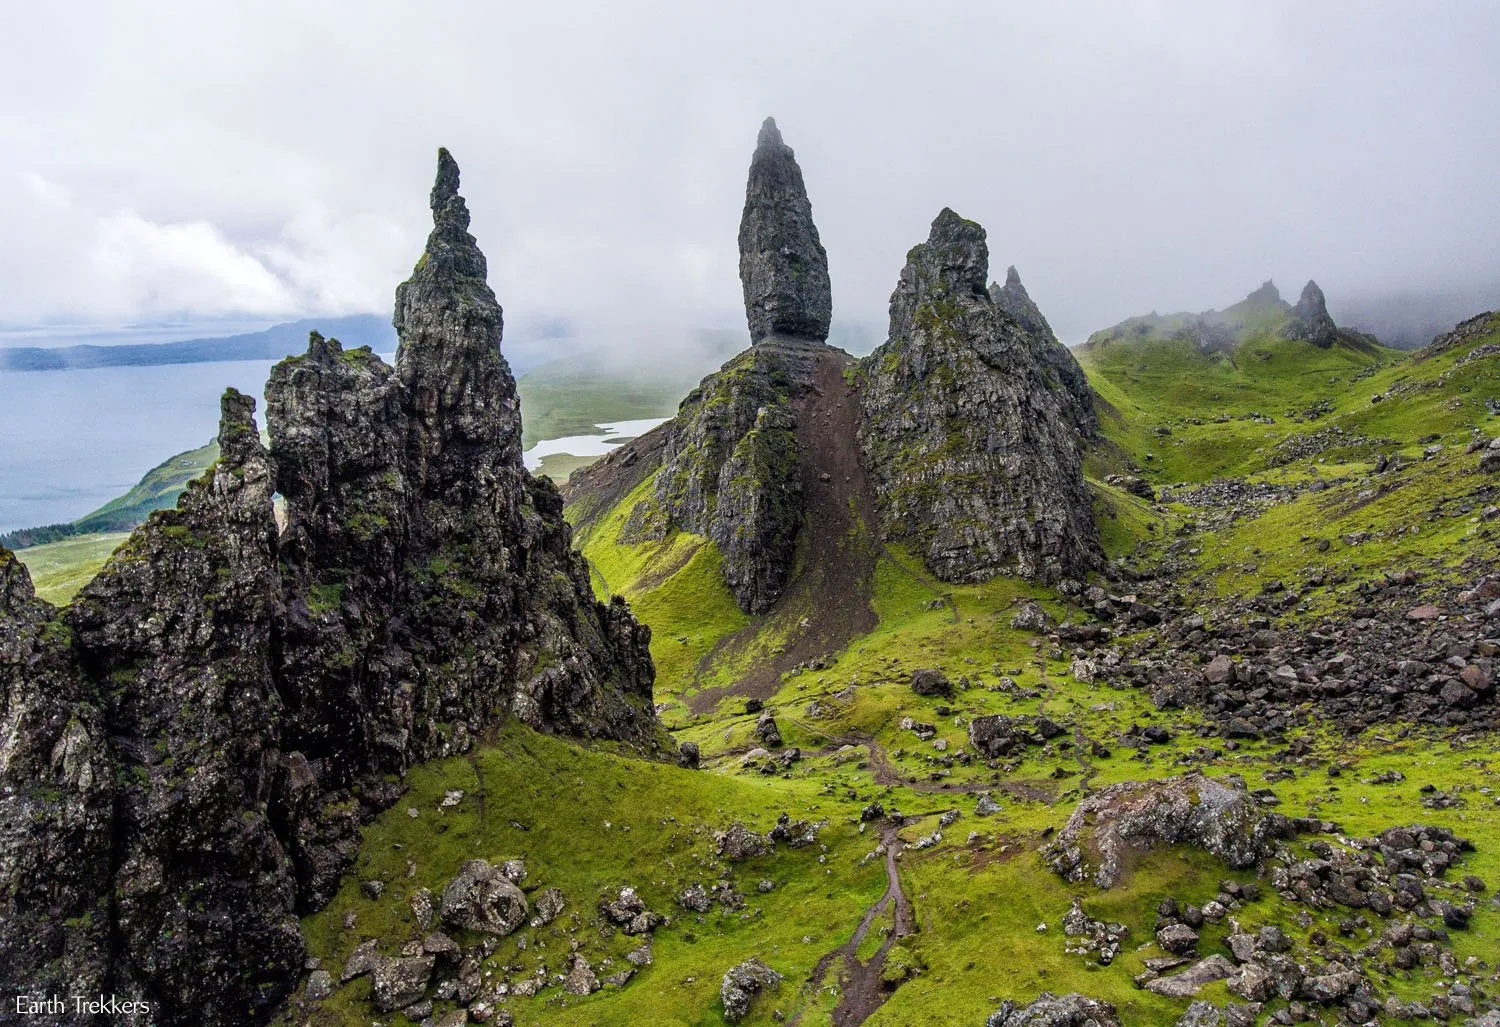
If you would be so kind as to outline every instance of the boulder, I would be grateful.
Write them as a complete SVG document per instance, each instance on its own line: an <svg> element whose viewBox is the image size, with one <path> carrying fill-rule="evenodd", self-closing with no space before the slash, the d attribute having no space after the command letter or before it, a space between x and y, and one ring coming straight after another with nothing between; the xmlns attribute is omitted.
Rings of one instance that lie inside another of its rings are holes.
<svg viewBox="0 0 1500 1027"><path fill-rule="evenodd" d="M563 990L570 994L581 996L591 994L600 989L600 983L589 961L582 954L574 953L571 958L570 967L562 985Z"/></svg>
<svg viewBox="0 0 1500 1027"><path fill-rule="evenodd" d="M1008 999L985 1020L985 1027L1123 1027L1113 1004L1074 993L1059 996L1049 992L1043 992L1029 1004L1023 1004Z"/></svg>
<svg viewBox="0 0 1500 1027"><path fill-rule="evenodd" d="M1174 922L1163 927L1156 932L1157 943L1163 950L1176 955L1184 955L1192 953L1196 948L1199 938L1199 934L1186 924Z"/></svg>
<svg viewBox="0 0 1500 1027"><path fill-rule="evenodd" d="M1053 870L1072 882L1091 878L1100 888L1110 888L1120 881L1130 851L1158 844L1187 844L1206 850L1236 869L1247 869L1268 854L1276 840L1294 835L1294 824L1281 814L1267 813L1242 785L1194 774L1151 782L1130 782L1114 785L1082 800L1062 830L1042 854Z"/></svg>
<svg viewBox="0 0 1500 1027"><path fill-rule="evenodd" d="M395 958L382 957L372 971L372 1002L377 1010L387 1012L408 1007L424 998L436 961L431 955Z"/></svg>
<svg viewBox="0 0 1500 1027"><path fill-rule="evenodd" d="M1151 979L1143 986L1148 990L1167 997L1184 998L1193 996L1207 984L1233 976L1238 971L1233 963L1224 956L1215 954L1197 962L1187 969L1176 974Z"/></svg>
<svg viewBox="0 0 1500 1027"><path fill-rule="evenodd" d="M733 1024L747 1015L755 998L763 991L778 990L783 979L782 975L771 969L757 958L752 958L731 968L724 974L721 985L721 995L725 1019Z"/></svg>
<svg viewBox="0 0 1500 1027"><path fill-rule="evenodd" d="M1010 619L1010 626L1014 629L1036 633L1044 632L1050 627L1051 619L1041 605L1037 601L1025 601Z"/></svg>
<svg viewBox="0 0 1500 1027"><path fill-rule="evenodd" d="M1188 1008L1177 1021L1175 1027L1221 1027L1224 1023L1224 1015L1218 1007L1209 1002L1199 1000L1191 1003Z"/></svg>
<svg viewBox="0 0 1500 1027"><path fill-rule="evenodd" d="M936 669L929 668L913 671L911 678L911 688L915 694L925 696L939 696L951 699L954 693L952 684L943 672Z"/></svg>
<svg viewBox="0 0 1500 1027"><path fill-rule="evenodd" d="M439 915L443 922L457 928L502 936L509 935L527 919L528 905L524 894L499 868L481 859L465 861L458 874L443 888Z"/></svg>

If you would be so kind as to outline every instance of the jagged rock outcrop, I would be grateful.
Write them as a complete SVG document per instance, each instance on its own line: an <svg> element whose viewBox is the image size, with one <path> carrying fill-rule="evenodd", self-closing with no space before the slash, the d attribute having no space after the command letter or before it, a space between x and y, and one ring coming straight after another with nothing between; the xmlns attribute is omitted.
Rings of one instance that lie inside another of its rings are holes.
<svg viewBox="0 0 1500 1027"><path fill-rule="evenodd" d="M822 341L827 339L831 316L831 293L826 254L814 224L802 174L792 149L785 145L773 118L767 118L761 128L750 167L739 235L740 271L748 324L752 343L774 336Z"/></svg>
<svg viewBox="0 0 1500 1027"><path fill-rule="evenodd" d="M1321 348L1330 348L1338 338L1338 329L1327 310L1324 293L1315 281L1309 280L1304 287L1297 303L1292 309L1290 318L1280 331L1285 338L1305 341Z"/></svg>
<svg viewBox="0 0 1500 1027"><path fill-rule="evenodd" d="M110 927L111 836L116 770L109 753L103 700L78 673L72 649L73 629L46 603L36 598L26 567L10 552L0 547L0 790L0 984L6 995L64 993L63 984L82 994L99 994L110 980Z"/></svg>
<svg viewBox="0 0 1500 1027"><path fill-rule="evenodd" d="M934 221L928 241L913 248L892 297L889 340L862 362L860 441L875 484L885 535L910 542L934 573L948 581L976 581L1006 572L1049 583L1080 578L1102 561L1076 436L1021 324L998 307L985 288L989 256L983 228L945 208Z"/></svg>
<svg viewBox="0 0 1500 1027"><path fill-rule="evenodd" d="M1042 372L1048 386L1056 395L1070 423L1087 439L1097 438L1100 430L1097 414L1094 407L1094 393L1081 366L1068 348L1057 338L1046 319L1026 290L1015 267L1009 266L1004 285L992 282L988 289L990 297L998 308L1016 321L1026 334L1033 356Z"/></svg>
<svg viewBox="0 0 1500 1027"><path fill-rule="evenodd" d="M515 384L499 347L503 321L459 193L457 164L442 150L432 200L434 228L411 279L396 293L397 367L313 334L306 354L278 364L267 387L271 451L262 447L249 397L225 393L218 464L186 490L176 510L154 513L63 615L35 599L23 567L0 550L0 717L8 726L0 745L0 987L9 992L110 993L147 1002L152 1023L222 1025L265 1022L299 977L304 956L297 915L324 904L357 851L359 825L399 796L401 775L413 763L467 749L479 732L507 714L542 730L654 743L649 635L620 602L597 603L552 485L524 471ZM285 496L285 529L277 535L272 492Z"/></svg>

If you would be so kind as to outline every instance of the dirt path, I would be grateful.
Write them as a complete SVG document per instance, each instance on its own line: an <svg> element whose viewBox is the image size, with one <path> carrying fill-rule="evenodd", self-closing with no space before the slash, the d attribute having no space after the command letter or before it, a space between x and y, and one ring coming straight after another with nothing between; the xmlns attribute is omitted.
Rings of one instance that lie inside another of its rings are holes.
<svg viewBox="0 0 1500 1027"><path fill-rule="evenodd" d="M913 908L901 888L896 860L902 845L895 825L887 825L882 832L888 886L882 897L867 910L849 940L823 956L814 970L805 989L810 995L820 987L828 972L836 962L842 962L840 998L832 1014L833 1027L857 1027L887 1000L895 988L881 980L888 953L899 939L914 933ZM862 963L858 958L858 951L874 923L894 906L894 926L872 958ZM800 1010L789 1020L789 1027L797 1027L804 1013Z"/></svg>

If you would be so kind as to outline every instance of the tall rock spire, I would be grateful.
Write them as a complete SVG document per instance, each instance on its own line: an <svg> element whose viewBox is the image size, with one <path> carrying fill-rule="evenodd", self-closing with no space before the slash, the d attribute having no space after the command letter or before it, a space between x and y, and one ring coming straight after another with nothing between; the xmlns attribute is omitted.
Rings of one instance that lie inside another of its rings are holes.
<svg viewBox="0 0 1500 1027"><path fill-rule="evenodd" d="M464 483L476 458L513 467L521 466L521 425L514 380L500 350L503 327L503 311L487 280L487 263L469 229L470 215L459 188L459 168L448 150L440 148L436 178L430 197L434 225L411 277L397 288L393 321L399 340L396 362L397 376L408 395L413 434L409 444L422 472L420 478L438 491Z"/></svg>
<svg viewBox="0 0 1500 1027"><path fill-rule="evenodd" d="M801 170L772 118L764 120L750 166L739 237L740 271L749 329L752 343L774 336L823 341L827 338L831 316L831 292L826 253L814 224Z"/></svg>

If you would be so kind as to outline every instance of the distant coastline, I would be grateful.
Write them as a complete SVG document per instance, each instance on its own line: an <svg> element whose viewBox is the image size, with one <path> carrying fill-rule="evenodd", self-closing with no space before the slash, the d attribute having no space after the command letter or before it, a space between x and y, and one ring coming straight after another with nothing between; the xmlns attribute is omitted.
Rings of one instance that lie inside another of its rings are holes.
<svg viewBox="0 0 1500 1027"><path fill-rule="evenodd" d="M146 366L250 360L274 360L305 350L307 335L313 328L341 340L347 348L368 345L377 352L392 352L397 340L388 318L370 314L306 319L273 326L261 331L216 337L153 343L130 343L110 345L85 344L53 347L0 347L0 371L35 372L109 367Z"/></svg>

